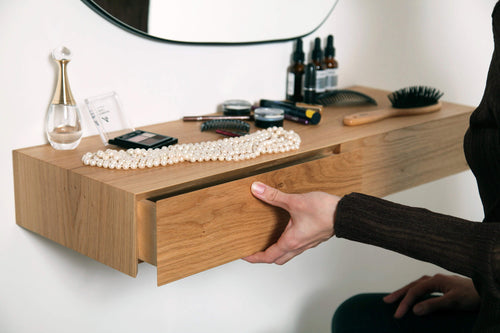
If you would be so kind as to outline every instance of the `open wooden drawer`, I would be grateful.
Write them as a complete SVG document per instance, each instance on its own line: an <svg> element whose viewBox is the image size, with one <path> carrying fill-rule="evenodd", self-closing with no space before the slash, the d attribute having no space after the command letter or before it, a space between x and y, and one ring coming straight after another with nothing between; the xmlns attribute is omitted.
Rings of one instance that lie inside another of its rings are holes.
<svg viewBox="0 0 500 333"><path fill-rule="evenodd" d="M360 160L354 152L342 154L334 154L319 159L282 168L154 201L146 200L138 202L139 226L139 259L158 266L158 285L164 284L187 276L243 257L265 248L277 240L287 223L289 217L287 212L263 203L252 196L249 189L253 181L260 181L289 193L298 193L319 190L341 195L353 191L361 189L361 165L357 164Z"/></svg>

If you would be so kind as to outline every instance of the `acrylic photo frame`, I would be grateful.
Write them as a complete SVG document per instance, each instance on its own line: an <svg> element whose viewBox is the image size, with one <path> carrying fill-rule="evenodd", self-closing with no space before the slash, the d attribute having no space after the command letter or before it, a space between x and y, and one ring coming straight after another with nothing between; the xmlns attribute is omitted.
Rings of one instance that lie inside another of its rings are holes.
<svg viewBox="0 0 500 333"><path fill-rule="evenodd" d="M114 91L97 96L85 99L85 103L92 120L98 131L104 145L107 146L109 140L123 134L131 132L135 130L131 125L123 110L120 100L117 93Z"/></svg>

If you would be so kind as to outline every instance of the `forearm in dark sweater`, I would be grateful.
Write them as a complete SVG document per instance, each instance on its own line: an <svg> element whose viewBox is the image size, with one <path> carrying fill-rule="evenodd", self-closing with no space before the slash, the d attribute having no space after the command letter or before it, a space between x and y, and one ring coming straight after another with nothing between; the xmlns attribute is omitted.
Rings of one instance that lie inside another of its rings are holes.
<svg viewBox="0 0 500 333"><path fill-rule="evenodd" d="M381 247L421 260L435 264L454 272L470 277L481 280L490 291L500 296L499 280L500 250L500 224L472 222L458 218L432 212L426 209L405 206L381 199L357 193L353 193L342 198L337 207L335 222L335 233L337 237L344 238Z"/></svg>

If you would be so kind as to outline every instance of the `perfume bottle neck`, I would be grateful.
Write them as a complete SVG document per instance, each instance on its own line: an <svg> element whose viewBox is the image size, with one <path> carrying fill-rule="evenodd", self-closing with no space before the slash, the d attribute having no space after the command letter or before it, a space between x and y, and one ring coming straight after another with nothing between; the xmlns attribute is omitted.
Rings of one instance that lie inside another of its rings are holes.
<svg viewBox="0 0 500 333"><path fill-rule="evenodd" d="M52 104L76 105L75 101L71 92L69 82L67 78L67 74L66 67L69 61L70 60L58 60L57 62L59 67L59 71L56 89L55 90L53 99Z"/></svg>

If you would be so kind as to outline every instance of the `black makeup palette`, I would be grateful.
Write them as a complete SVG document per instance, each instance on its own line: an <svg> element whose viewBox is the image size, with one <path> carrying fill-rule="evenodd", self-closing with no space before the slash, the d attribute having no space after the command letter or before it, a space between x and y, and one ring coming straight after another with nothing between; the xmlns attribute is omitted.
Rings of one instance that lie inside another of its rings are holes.
<svg viewBox="0 0 500 333"><path fill-rule="evenodd" d="M111 144L124 148L142 148L146 149L151 148L158 148L178 143L178 139L173 137L158 134L141 130L135 130L135 131L122 135L108 141Z"/></svg>

